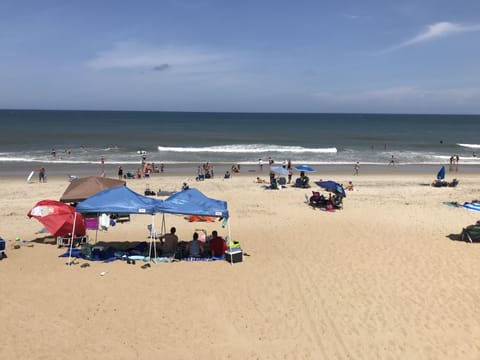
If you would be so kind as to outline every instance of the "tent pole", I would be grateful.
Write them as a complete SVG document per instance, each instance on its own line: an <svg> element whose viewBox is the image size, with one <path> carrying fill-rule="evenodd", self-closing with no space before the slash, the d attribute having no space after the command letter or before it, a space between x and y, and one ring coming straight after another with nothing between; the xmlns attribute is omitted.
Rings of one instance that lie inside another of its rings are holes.
<svg viewBox="0 0 480 360"><path fill-rule="evenodd" d="M228 233L229 243L233 241L231 237L230 221L229 217L227 221ZM233 257L234 256L230 255L230 260L232 266L233 264ZM230 249L230 246L229 247Z"/></svg>
<svg viewBox="0 0 480 360"><path fill-rule="evenodd" d="M166 228L165 213L161 214L163 215L162 218L162 223L161 227L162 235L165 234L166 234Z"/></svg>
<svg viewBox="0 0 480 360"><path fill-rule="evenodd" d="M155 230L154 219L152 215L152 223L151 230L149 236L150 239L149 244L149 258L151 262L152 260L152 246L155 253L155 247L153 243L155 236ZM156 257L156 254L153 255Z"/></svg>
<svg viewBox="0 0 480 360"><path fill-rule="evenodd" d="M77 213L75 210L74 215L74 217L72 233L71 234L69 254L68 265L71 265L71 257L73 246L75 228L76 224Z"/></svg>
<svg viewBox="0 0 480 360"><path fill-rule="evenodd" d="M154 230L152 234L151 235L151 240L153 243L154 255L154 259L158 258L157 257L156 246L156 234L155 225L154 214L152 214L152 227Z"/></svg>

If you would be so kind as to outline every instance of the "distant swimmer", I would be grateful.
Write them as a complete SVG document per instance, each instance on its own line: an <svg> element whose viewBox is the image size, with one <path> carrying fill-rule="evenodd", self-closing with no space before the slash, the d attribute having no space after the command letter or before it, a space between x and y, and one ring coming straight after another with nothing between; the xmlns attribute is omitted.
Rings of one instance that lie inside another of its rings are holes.
<svg viewBox="0 0 480 360"><path fill-rule="evenodd" d="M393 154L391 157L390 163L389 161L389 165L391 165L395 166L395 158Z"/></svg>

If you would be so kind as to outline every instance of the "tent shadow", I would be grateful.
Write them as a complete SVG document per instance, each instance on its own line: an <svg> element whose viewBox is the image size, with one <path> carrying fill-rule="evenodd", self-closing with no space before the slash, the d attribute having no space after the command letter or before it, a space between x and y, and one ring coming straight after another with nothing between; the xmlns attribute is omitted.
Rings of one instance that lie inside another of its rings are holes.
<svg viewBox="0 0 480 360"><path fill-rule="evenodd" d="M57 245L57 243L56 238L51 236L52 235L47 235L49 236L40 237L30 240L30 242L40 244Z"/></svg>
<svg viewBox="0 0 480 360"><path fill-rule="evenodd" d="M450 234L446 236L448 238L453 241L460 241L465 242L463 239L462 241L461 234Z"/></svg>
<svg viewBox="0 0 480 360"><path fill-rule="evenodd" d="M96 247L111 248L123 250L128 250L136 248L139 244L144 243L149 244L150 240L148 238L147 240L139 241L111 241L107 242L103 241L99 241L95 243L90 243L91 246ZM158 246L158 239L157 242L157 248Z"/></svg>

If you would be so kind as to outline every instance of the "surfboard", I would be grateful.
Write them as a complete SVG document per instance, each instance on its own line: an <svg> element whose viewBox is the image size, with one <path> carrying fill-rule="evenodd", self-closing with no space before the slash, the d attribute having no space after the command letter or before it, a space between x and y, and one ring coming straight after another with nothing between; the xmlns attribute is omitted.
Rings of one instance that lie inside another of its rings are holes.
<svg viewBox="0 0 480 360"><path fill-rule="evenodd" d="M27 178L27 182L31 182L31 180L35 172L36 171L31 171L31 172Z"/></svg>
<svg viewBox="0 0 480 360"><path fill-rule="evenodd" d="M458 143L457 145L462 147L475 148L480 148L480 144L466 144Z"/></svg>

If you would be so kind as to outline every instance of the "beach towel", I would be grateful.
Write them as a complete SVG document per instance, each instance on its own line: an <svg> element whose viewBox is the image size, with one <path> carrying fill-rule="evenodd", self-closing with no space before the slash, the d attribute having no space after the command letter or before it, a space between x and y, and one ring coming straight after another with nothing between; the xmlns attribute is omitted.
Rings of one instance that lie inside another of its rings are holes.
<svg viewBox="0 0 480 360"><path fill-rule="evenodd" d="M480 202L472 202L470 203L464 203L463 206L465 208L472 211L480 211Z"/></svg>
<svg viewBox="0 0 480 360"><path fill-rule="evenodd" d="M190 215L185 217L189 222L213 222L217 219L215 217L207 216Z"/></svg>
<svg viewBox="0 0 480 360"><path fill-rule="evenodd" d="M199 261L210 261L225 260L225 256L223 255L219 256L211 257L187 257L180 260L183 261L194 262Z"/></svg>

